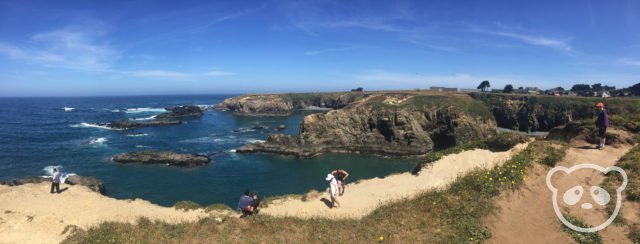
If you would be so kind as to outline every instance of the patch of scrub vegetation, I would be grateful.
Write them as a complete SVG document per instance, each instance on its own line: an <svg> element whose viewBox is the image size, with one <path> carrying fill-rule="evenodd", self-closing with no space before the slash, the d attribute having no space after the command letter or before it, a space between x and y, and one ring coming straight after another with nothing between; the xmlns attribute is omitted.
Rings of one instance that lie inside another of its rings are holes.
<svg viewBox="0 0 640 244"><path fill-rule="evenodd" d="M391 109L406 108L418 109L418 110L449 107L454 107L460 109L469 115L486 119L493 120L493 116L487 105L464 94L450 94L446 95L438 94L385 94L368 100L367 104L376 108L387 108ZM388 97L396 97L400 100L407 98L407 100L398 104L389 104L384 102Z"/></svg>
<svg viewBox="0 0 640 244"><path fill-rule="evenodd" d="M173 208L180 210L186 211L199 209L203 207L199 204L191 201L179 201L181 202L176 202L173 206Z"/></svg>
<svg viewBox="0 0 640 244"><path fill-rule="evenodd" d="M205 207L204 208L205 212L220 211L234 211L232 208L224 204L212 204Z"/></svg>
<svg viewBox="0 0 640 244"><path fill-rule="evenodd" d="M629 234L627 235L630 240L634 243L640 243L640 230L637 225L631 226Z"/></svg>
<svg viewBox="0 0 640 244"><path fill-rule="evenodd" d="M624 191L627 200L632 201L640 201L640 145L636 145L617 161L616 165L624 170L627 175L628 180L627 185ZM608 193L616 192L616 188L622 184L622 176L617 173L612 173L607 175L603 183L603 188L607 190ZM609 215L612 215L615 209L617 200L617 194L611 194L611 198L605 209ZM616 216L614 223L623 225L631 223L624 219L622 209L620 209L620 213ZM637 230L634 226L630 226L630 229ZM640 238L640 233L638 235Z"/></svg>
<svg viewBox="0 0 640 244"><path fill-rule="evenodd" d="M515 133L500 133L490 138L485 140L476 141L460 145L429 153L412 169L412 174L417 174L427 165L441 159L445 156L459 153L465 151L477 149L487 149L493 151L506 151L512 148L517 144L526 142L529 139L523 135Z"/></svg>
<svg viewBox="0 0 640 244"><path fill-rule="evenodd" d="M334 220L317 218L304 220L292 217L275 217L260 215L253 221L236 218L229 218L222 222L216 222L214 217L209 217L193 223L169 224L161 222L141 221L137 224L106 222L86 230L80 230L69 236L64 243L94 243L111 241L118 243L152 243L163 242L198 243L243 242L253 243L270 242L303 243L327 243L353 241L365 243L377 242L381 240L397 243L457 243L484 242L492 236L491 231L482 225L482 220L493 208L494 201L501 191L513 190L523 184L527 170L544 156L550 147L548 143L532 142L528 147L500 166L490 170L479 169L457 179L448 189L425 192L413 198L387 204L377 209L360 220L342 219Z"/></svg>
<svg viewBox="0 0 640 244"><path fill-rule="evenodd" d="M562 145L558 147L550 147L549 150L545 156L541 159L540 163L546 165L550 167L555 167L555 165L559 162L563 160L566 155L567 146L566 145Z"/></svg>
<svg viewBox="0 0 640 244"><path fill-rule="evenodd" d="M599 244L603 243L602 237L600 236L598 232L584 233L573 230L561 223L563 230L569 234L577 243L584 244ZM577 226L584 228L590 228L593 226L589 226L579 219L573 216L569 215L563 216L571 223Z"/></svg>

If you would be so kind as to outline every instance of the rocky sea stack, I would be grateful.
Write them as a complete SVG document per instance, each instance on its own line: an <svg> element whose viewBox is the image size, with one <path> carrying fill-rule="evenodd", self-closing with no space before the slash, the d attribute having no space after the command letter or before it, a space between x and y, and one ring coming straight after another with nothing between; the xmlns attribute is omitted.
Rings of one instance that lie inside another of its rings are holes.
<svg viewBox="0 0 640 244"><path fill-rule="evenodd" d="M166 151L142 151L140 152L132 152L120 154L113 157L113 161L120 163L130 163L153 164L161 164L180 167L193 167L204 166L210 163L210 158L204 155L184 154Z"/></svg>
<svg viewBox="0 0 640 244"><path fill-rule="evenodd" d="M299 137L280 134L270 134L266 142L250 144L236 150L241 153L252 152L265 152L292 155L303 158L310 157L327 152L373 154L399 156L418 156L434 150L462 144L490 136L495 133L495 122L485 104L466 95L445 96L401 94L388 94L371 96L337 110L306 116L302 122Z"/></svg>

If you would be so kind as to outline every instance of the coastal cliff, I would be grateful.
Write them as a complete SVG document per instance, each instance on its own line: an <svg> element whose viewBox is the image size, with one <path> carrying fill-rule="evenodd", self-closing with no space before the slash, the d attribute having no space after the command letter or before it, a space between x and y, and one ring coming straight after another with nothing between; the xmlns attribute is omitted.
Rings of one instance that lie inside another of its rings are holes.
<svg viewBox="0 0 640 244"><path fill-rule="evenodd" d="M298 110L313 108L338 109L364 98L365 94L361 92L344 92L340 93L317 93L281 94L247 95L225 99L222 103L215 105L214 108L221 111L233 111L237 115L260 116L284 116L289 115Z"/></svg>
<svg viewBox="0 0 640 244"><path fill-rule="evenodd" d="M276 153L301 157L310 157L327 152L361 153L400 156L411 156L422 155L433 150L462 144L495 134L495 122L484 104L466 95L454 95L450 96L432 95L397 94L375 94L340 109L321 114L307 115L302 122L299 136L271 134L266 142L250 144L238 149L237 152L263 152Z"/></svg>

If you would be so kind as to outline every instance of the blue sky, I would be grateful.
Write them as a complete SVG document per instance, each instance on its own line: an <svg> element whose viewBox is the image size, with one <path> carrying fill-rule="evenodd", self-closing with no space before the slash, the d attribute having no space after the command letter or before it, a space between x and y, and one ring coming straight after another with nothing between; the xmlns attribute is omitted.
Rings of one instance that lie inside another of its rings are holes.
<svg viewBox="0 0 640 244"><path fill-rule="evenodd" d="M567 87L575 83L601 83L624 87L640 82L640 2L631 0L619 1L515 1L358 1L330 0L308 1L182 1L0 1L0 96L29 96L187 94L267 92L337 91L360 87L371 90L426 88L430 86L476 87L482 79L491 81L493 88L502 88L506 84L549 88L561 85Z"/></svg>

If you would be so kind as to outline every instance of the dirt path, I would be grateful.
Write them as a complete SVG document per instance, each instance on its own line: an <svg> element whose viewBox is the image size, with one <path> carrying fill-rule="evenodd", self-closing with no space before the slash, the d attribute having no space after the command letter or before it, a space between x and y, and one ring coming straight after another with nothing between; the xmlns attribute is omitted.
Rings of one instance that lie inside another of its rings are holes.
<svg viewBox="0 0 640 244"><path fill-rule="evenodd" d="M552 193L547 186L546 179L549 168L541 165L535 165L524 186L518 191L505 193L500 196L496 204L496 210L485 219L486 225L491 229L492 235L491 243L574 243L573 239L561 229L561 223L556 216L552 203ZM604 179L604 175L593 170L587 169L580 169L568 175L553 175L552 182L558 189L558 199L562 202L562 194L567 190L577 185L585 187L584 194L580 202L573 206L560 204L563 213L567 213L580 218L593 226L603 223L606 219L604 207L593 203L594 208L587 211L579 207L585 201L590 199L590 192L588 187L601 184ZM606 167L614 165L630 148L629 146L621 146L617 148L608 147L604 150L585 149L587 144L577 144L568 149L566 157L558 166L570 167L577 164L590 163ZM626 237L624 228L613 224L599 232L605 243L631 243Z"/></svg>
<svg viewBox="0 0 640 244"><path fill-rule="evenodd" d="M527 144L521 144L506 152L495 152L477 149L443 157L441 160L435 162L428 168L423 169L417 177L408 173L389 176L382 179L378 178L347 184L345 195L337 199L341 204L340 208L329 208L329 193L323 192L320 197L306 201L294 199L288 199L273 203L263 209L260 213L276 216L287 216L305 218L323 217L328 218L360 218L366 215L382 204L412 197L429 190L445 187L459 176L464 174L476 168L491 168L511 158L516 152L525 148ZM317 180L324 180L324 175L319 175Z"/></svg>
<svg viewBox="0 0 640 244"><path fill-rule="evenodd" d="M170 223L175 223L185 221L193 221L208 215L201 210L187 212L159 206L143 200L119 200L103 196L81 186L72 186L64 185L69 188L60 194L49 194L50 183L43 183L39 184L29 184L12 187L0 185L0 243L60 243L70 231L62 235L67 225L74 225L85 229L91 226L107 221L129 222L133 223L140 217L146 217L152 220L160 220Z"/></svg>

